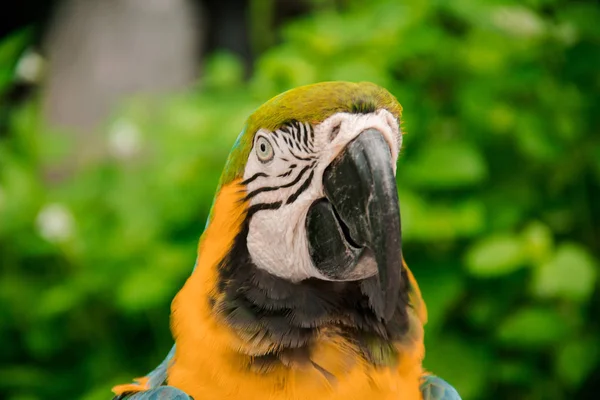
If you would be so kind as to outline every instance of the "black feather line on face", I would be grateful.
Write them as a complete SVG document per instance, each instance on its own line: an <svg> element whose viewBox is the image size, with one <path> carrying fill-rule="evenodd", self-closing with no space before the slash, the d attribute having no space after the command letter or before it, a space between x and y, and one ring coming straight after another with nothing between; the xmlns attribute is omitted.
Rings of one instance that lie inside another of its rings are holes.
<svg viewBox="0 0 600 400"><path fill-rule="evenodd" d="M303 157L299 156L292 151L290 148L290 152L294 158L295 158L302 161L310 161L314 160L314 157Z"/></svg>
<svg viewBox="0 0 600 400"><path fill-rule="evenodd" d="M305 128L304 124L298 123L297 125L298 137L297 141L300 143L304 142L305 140L306 135Z"/></svg>
<svg viewBox="0 0 600 400"><path fill-rule="evenodd" d="M303 139L305 147L308 149L309 144L308 143L308 136L309 136L308 132L312 130L312 129L309 124L306 124L302 126L305 126L306 132L303 136Z"/></svg>
<svg viewBox="0 0 600 400"><path fill-rule="evenodd" d="M305 190L309 188L313 178L314 174L314 170L311 170L310 174L300 187L299 186L298 190L294 193L287 199L286 204L290 204L294 202Z"/></svg>
<svg viewBox="0 0 600 400"><path fill-rule="evenodd" d="M240 184L245 185L247 185L255 180L260 177L269 177L269 175L265 173L261 172L259 172L257 173L245 180Z"/></svg>
<svg viewBox="0 0 600 400"><path fill-rule="evenodd" d="M283 185L278 186L264 187L259 188L249 193L248 194L245 199L247 201L259 194L263 192L273 191L294 186L296 184L301 180L302 176L306 173L310 166L305 166L298 174L294 180Z"/></svg>
<svg viewBox="0 0 600 400"><path fill-rule="evenodd" d="M300 142L301 140L301 132L299 126L301 125L297 123L295 125L290 127L291 131L293 132L293 136L296 143Z"/></svg>
<svg viewBox="0 0 600 400"><path fill-rule="evenodd" d="M278 175L277 177L286 177L290 175L297 166L296 164L290 164L292 165L288 166L289 170L288 171Z"/></svg>
<svg viewBox="0 0 600 400"><path fill-rule="evenodd" d="M314 131L312 127L309 123L303 123L293 120L291 120L282 125L282 127L272 133L277 137L281 134L290 151L293 149L307 153L315 153L312 147L314 138ZM298 159L306 161L308 159L297 155L293 155Z"/></svg>
<svg viewBox="0 0 600 400"><path fill-rule="evenodd" d="M252 261L247 248L247 237L251 218L255 213L276 209L282 206L281 202L251 205L241 231L235 239L231 250L219 265L219 278L218 291L224 295L212 307L240 337L251 343L265 343L276 350L250 358L258 364L251 368L261 371L269 371L271 364L284 363L287 358L303 349L308 356L320 329L327 326L336 328L342 336L356 345L365 359L375 365L387 365L377 351L373 352L373 343L380 341L385 349L395 350L389 341L398 340L408 331L408 287L403 283L396 313L390 322L385 323L376 316L369 303L369 298L379 298L369 293L379 288L375 276L362 281L342 282L325 281L312 278L296 283L272 275L258 268ZM405 269L402 282L408 282Z"/></svg>
<svg viewBox="0 0 600 400"><path fill-rule="evenodd" d="M303 151L306 153L314 154L314 152L312 148L309 144L309 133L312 129L310 125L311 124L306 123L304 124L299 124L301 133L302 133L300 138L301 140L299 144Z"/></svg>
<svg viewBox="0 0 600 400"><path fill-rule="evenodd" d="M273 140L273 142L277 148L277 149L281 151L281 146L280 148L279 141L277 140Z"/></svg>

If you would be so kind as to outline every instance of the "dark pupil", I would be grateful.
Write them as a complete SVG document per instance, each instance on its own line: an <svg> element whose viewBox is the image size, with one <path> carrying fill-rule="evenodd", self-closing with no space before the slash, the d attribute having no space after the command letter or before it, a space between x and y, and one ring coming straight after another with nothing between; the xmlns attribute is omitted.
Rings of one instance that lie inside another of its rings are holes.
<svg viewBox="0 0 600 400"><path fill-rule="evenodd" d="M266 150L266 146L263 142L262 144L261 142L260 147L261 152L265 152Z"/></svg>

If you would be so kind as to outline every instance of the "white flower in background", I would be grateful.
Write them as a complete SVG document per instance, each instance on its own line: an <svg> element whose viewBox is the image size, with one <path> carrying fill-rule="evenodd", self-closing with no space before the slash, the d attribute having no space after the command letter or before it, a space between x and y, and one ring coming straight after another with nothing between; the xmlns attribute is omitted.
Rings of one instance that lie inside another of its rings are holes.
<svg viewBox="0 0 600 400"><path fill-rule="evenodd" d="M16 74L18 78L26 82L30 83L34 83L39 82L42 76L44 64L44 59L39 53L32 51L27 51L19 60L16 67Z"/></svg>
<svg viewBox="0 0 600 400"><path fill-rule="evenodd" d="M543 20L535 13L523 7L499 7L492 13L492 21L495 26L514 36L526 38L532 38L541 36L545 30L545 26Z"/></svg>
<svg viewBox="0 0 600 400"><path fill-rule="evenodd" d="M128 120L120 119L115 122L108 133L108 144L110 153L119 158L130 158L138 152L141 146L141 134L137 126Z"/></svg>
<svg viewBox="0 0 600 400"><path fill-rule="evenodd" d="M73 236L75 223L73 215L71 213L64 205L56 203L45 205L37 216L36 222L38 233L46 240L53 243L59 243L65 241Z"/></svg>

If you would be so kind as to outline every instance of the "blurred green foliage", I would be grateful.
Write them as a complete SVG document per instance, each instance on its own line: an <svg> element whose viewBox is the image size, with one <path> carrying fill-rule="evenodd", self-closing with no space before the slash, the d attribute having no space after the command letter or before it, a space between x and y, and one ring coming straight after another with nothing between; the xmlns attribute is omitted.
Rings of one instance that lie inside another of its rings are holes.
<svg viewBox="0 0 600 400"><path fill-rule="evenodd" d="M600 244L600 7L595 3L548 0L512 1L508 0L400 1L347 2L342 12L327 6L284 27L280 43L261 54L250 81L244 81L242 64L235 56L218 52L209 59L197 89L160 101L134 99L113 117L102 132L110 156L86 164L65 180L44 180L44 171L69 153L70 143L44 126L35 98L10 111L9 132L0 138L0 391L7 399L110 398L109 387L145 373L160 362L172 344L168 324L169 302L193 268L196 243L202 230L224 160L247 116L266 99L291 87L326 80L374 81L394 92L404 107L405 146L399 161L398 175L406 258L420 284L429 309L425 366L454 384L465 399L538 399L593 398L600 388L600 298L598 281ZM6 66L15 64L24 33L0 43L0 88L5 86Z"/></svg>

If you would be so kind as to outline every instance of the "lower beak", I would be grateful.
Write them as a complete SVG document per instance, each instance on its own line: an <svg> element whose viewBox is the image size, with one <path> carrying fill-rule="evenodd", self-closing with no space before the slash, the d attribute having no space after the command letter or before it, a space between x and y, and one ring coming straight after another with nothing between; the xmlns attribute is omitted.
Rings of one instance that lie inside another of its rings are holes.
<svg viewBox="0 0 600 400"><path fill-rule="evenodd" d="M389 320L393 315L398 301L402 263L400 216L396 183L390 147L380 132L374 129L370 129L363 132L343 150L325 171L323 181L326 199L322 199L311 205L306 222L311 256L316 267L325 275L334 280L348 280L365 278L365 263L374 261L379 280L380 290L374 294L379 299L370 299L372 305L379 304L373 309L383 320Z"/></svg>

